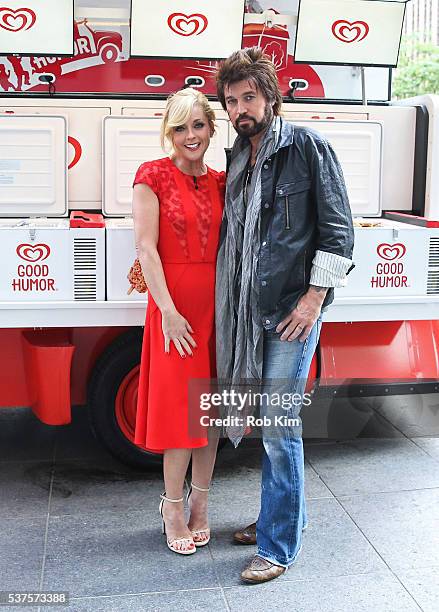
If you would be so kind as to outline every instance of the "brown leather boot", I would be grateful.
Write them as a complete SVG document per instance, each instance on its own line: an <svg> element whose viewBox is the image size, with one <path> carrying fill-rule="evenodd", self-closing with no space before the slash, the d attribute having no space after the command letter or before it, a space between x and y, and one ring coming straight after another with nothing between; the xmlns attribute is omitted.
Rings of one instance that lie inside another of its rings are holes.
<svg viewBox="0 0 439 612"><path fill-rule="evenodd" d="M256 545L256 523L252 523L243 529L237 531L233 534L233 538L234 542L241 544L248 545Z"/></svg>
<svg viewBox="0 0 439 612"><path fill-rule="evenodd" d="M235 543L247 545L256 545L257 541L256 540L256 523L252 523L243 529L236 531L233 535L233 539ZM307 530L307 525L305 525L302 530L303 531Z"/></svg>
<svg viewBox="0 0 439 612"><path fill-rule="evenodd" d="M276 578L286 572L286 568L272 563L257 555L255 555L248 566L243 571L241 574L241 578L244 582L251 583L262 583Z"/></svg>

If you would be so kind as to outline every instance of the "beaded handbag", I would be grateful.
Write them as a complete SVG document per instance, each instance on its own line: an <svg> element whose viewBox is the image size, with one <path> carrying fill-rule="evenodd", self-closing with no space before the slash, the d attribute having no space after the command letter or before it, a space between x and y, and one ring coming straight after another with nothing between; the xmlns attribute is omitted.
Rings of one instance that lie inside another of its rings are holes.
<svg viewBox="0 0 439 612"><path fill-rule="evenodd" d="M128 295L130 295L134 289L135 290L140 293L144 293L147 292L147 286L144 278L139 259L136 258L128 273L127 278L131 285L127 292Z"/></svg>

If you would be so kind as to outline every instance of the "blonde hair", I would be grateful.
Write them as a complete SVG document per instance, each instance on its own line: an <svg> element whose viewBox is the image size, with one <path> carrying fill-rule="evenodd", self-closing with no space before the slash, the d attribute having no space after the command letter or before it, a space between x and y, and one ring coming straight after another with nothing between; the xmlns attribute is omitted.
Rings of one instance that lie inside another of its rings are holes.
<svg viewBox="0 0 439 612"><path fill-rule="evenodd" d="M174 150L172 137L174 128L186 124L190 116L195 105L199 105L206 116L212 135L215 131L215 114L209 103L205 95L201 92L189 87L179 91L170 96L167 101L165 112L161 126L161 146L164 151L173 154Z"/></svg>

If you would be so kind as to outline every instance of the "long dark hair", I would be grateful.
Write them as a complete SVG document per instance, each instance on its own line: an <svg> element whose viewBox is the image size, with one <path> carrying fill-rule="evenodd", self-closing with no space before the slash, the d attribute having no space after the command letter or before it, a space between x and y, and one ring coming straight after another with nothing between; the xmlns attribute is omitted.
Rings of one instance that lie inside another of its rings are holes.
<svg viewBox="0 0 439 612"><path fill-rule="evenodd" d="M220 64L216 77L217 85L217 94L223 108L226 109L225 94L225 86L244 80L252 81L263 95L268 102L272 105L274 116L279 115L282 104L282 95L280 90L275 67L272 61L263 52L259 47L252 47L239 50L235 52Z"/></svg>

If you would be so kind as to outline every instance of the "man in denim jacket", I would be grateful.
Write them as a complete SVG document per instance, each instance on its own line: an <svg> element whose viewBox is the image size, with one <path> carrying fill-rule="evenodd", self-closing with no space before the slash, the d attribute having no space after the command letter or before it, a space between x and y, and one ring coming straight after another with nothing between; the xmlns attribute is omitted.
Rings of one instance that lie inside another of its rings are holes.
<svg viewBox="0 0 439 612"><path fill-rule="evenodd" d="M349 204L341 167L331 146L325 138L314 130L293 125L280 117L282 100L274 64L257 48L239 50L222 63L217 74L218 97L238 135L231 153L217 267L216 298L217 378L235 383L249 379L262 382L262 391L270 396L303 396L309 369L319 337L322 309L332 302L334 288L346 285L346 275L351 270L354 233ZM280 575L296 560L301 548L302 532L307 524L304 490L304 463L300 416L301 402L286 406L273 406L265 399L260 406L261 417L267 416L278 424L263 427L263 454L261 508L257 523L235 533L234 541L258 545L257 553L240 577L247 582L264 582ZM245 430L245 422L241 429L227 431L233 443L238 444Z"/></svg>

